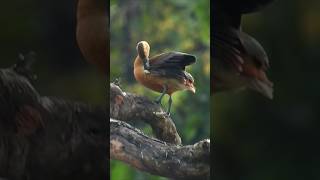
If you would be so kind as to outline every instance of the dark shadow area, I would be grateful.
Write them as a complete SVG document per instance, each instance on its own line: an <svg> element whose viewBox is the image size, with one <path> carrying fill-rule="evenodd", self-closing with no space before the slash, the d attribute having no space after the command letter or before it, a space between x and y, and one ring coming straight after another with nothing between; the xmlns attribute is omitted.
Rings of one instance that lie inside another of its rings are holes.
<svg viewBox="0 0 320 180"><path fill-rule="evenodd" d="M0 7L0 22L1 26L0 33L0 97L1 101L0 118L0 156L5 158L0 158L0 179L8 175L12 179L106 179L108 172L107 164L108 150L108 145L106 116L106 110L107 82L105 77L92 65L83 58L76 41L76 10L77 0L71 1L58 0L54 1L42 1L38 0L28 1L4 1ZM27 79L11 69L4 69L11 67L17 62L19 53L26 54L30 51L34 51L36 60L32 67L32 73L38 77L32 82L33 90L29 92L30 88Z"/></svg>
<svg viewBox="0 0 320 180"><path fill-rule="evenodd" d="M260 42L268 54L271 66L268 72L268 76L274 83L274 100L269 100L249 90L229 93L215 94L212 99L213 123L214 128L213 135L217 142L217 151L214 156L215 160L214 167L216 179L226 179L257 180L272 179L276 180L287 179L319 179L319 163L320 158L319 153L319 108L320 72L318 68L320 64L320 22L319 2L315 0L310 1L290 0L278 0L259 12L246 15L242 17L242 29Z"/></svg>

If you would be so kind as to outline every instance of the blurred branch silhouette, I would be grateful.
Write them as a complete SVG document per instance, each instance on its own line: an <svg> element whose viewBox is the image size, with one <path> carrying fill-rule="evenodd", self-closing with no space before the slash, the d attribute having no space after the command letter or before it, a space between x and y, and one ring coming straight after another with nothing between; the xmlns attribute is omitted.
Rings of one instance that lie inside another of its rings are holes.
<svg viewBox="0 0 320 180"><path fill-rule="evenodd" d="M46 179L107 179L106 171L108 163L108 158L106 155L108 145L105 140L108 139L106 118L107 114L105 109L81 103L73 102L58 98L41 96L29 81L35 78L31 71L31 66L33 59L32 55L20 56L19 62L12 67L5 69L0 69L0 173L0 178L15 179L31 179L35 180Z"/></svg>
<svg viewBox="0 0 320 180"><path fill-rule="evenodd" d="M206 139L192 145L182 146L181 139L171 118L165 115L164 112L159 105L145 97L125 92L115 83L110 83L110 114L112 119L110 119L110 157L127 163L140 170L148 172L156 175L179 179L209 179L210 175L210 141ZM139 121L140 119L151 126L157 139L149 137L137 129L126 123L127 122Z"/></svg>

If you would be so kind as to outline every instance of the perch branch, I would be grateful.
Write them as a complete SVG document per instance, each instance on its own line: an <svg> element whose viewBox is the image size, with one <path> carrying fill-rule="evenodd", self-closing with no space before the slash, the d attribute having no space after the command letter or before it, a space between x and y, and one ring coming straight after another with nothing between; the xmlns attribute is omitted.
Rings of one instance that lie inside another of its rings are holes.
<svg viewBox="0 0 320 180"><path fill-rule="evenodd" d="M175 145L170 145L164 142L147 136L137 129L124 122L112 119L110 119L110 158L123 161L133 166L138 169L157 175L178 179L209 179L210 173L210 140L204 140L192 145L183 146Z"/></svg>
<svg viewBox="0 0 320 180"><path fill-rule="evenodd" d="M166 116L160 105L150 100L145 97L125 92L123 92L119 86L114 83L110 83L110 117L114 119L128 122L135 121L143 121L151 126L156 137L159 139L168 143L177 144L181 144L181 139L176 129L175 125L173 121L170 117Z"/></svg>

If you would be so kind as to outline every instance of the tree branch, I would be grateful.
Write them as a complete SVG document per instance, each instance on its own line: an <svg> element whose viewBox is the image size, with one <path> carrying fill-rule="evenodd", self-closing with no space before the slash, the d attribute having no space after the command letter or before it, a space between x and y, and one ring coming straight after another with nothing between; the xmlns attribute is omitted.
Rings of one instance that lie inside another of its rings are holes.
<svg viewBox="0 0 320 180"><path fill-rule="evenodd" d="M19 62L11 68L5 69L0 69L0 179L17 180L21 180L30 179L35 180L50 179L48 180L65 179L107 179L108 156L106 154L109 148L106 139L108 139L108 125L106 119L107 116L105 108L94 107L82 103L70 102L62 99L51 97L44 97L39 95L30 82L34 78L25 66L29 67L28 63L24 62L22 57Z"/></svg>
<svg viewBox="0 0 320 180"><path fill-rule="evenodd" d="M151 126L155 135L158 139L162 140L168 143L177 144L181 144L181 139L177 131L174 123L172 119L165 114L160 105L150 100L145 97L125 92L123 92L119 86L114 83L110 83L110 117L116 119L123 121L129 122L136 121L143 121Z"/></svg>
<svg viewBox="0 0 320 180"><path fill-rule="evenodd" d="M114 83L110 83L110 112L111 116L110 123L110 158L119 160L131 165L137 169L161 176L177 179L210 179L210 141L207 139L194 144L194 145L181 146L181 139L171 118L165 115L160 105L153 102L142 96L136 95L122 91L120 87ZM139 130L126 123L141 120L148 124L150 124L155 134L158 139L152 138L144 134Z"/></svg>
<svg viewBox="0 0 320 180"><path fill-rule="evenodd" d="M193 145L182 146L176 145L170 145L164 142L147 136L137 129L124 122L110 119L110 158L123 161L133 166L138 169L157 175L178 179L209 179L210 173L210 140L207 139L199 142Z"/></svg>

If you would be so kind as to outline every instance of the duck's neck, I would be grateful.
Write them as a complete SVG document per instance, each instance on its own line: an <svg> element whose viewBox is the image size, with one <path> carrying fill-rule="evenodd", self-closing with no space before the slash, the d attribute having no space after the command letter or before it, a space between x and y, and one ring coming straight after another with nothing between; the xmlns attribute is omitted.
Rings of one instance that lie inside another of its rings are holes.
<svg viewBox="0 0 320 180"><path fill-rule="evenodd" d="M144 68L143 60L138 56L137 56L134 63L134 68Z"/></svg>

